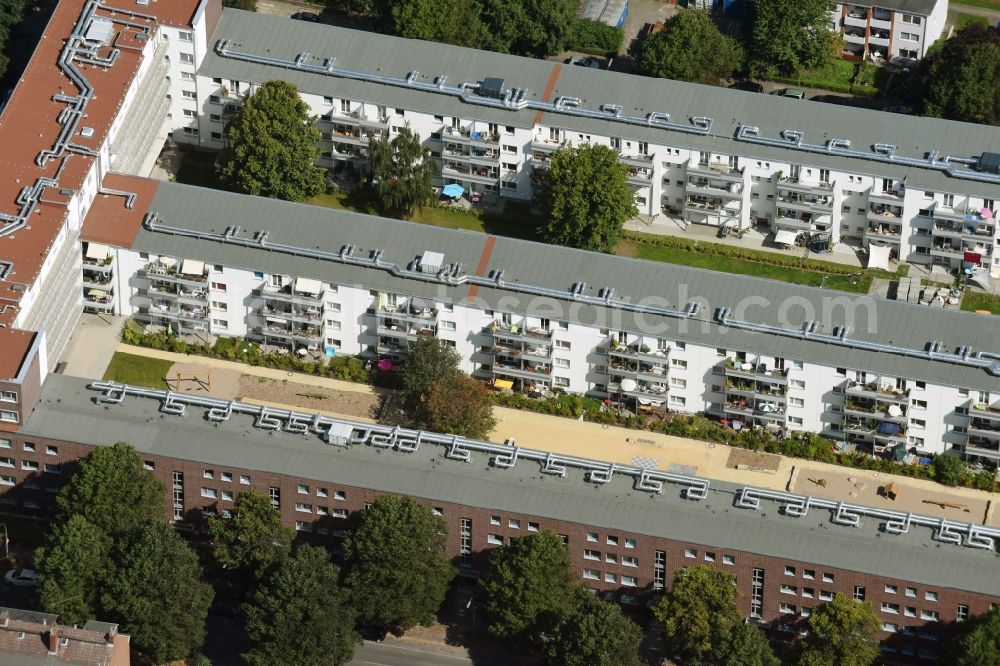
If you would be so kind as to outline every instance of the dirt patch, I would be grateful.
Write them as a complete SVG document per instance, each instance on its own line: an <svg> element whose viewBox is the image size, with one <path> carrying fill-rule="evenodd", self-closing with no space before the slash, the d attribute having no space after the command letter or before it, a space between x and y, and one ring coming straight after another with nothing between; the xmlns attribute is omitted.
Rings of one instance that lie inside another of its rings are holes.
<svg viewBox="0 0 1000 666"><path fill-rule="evenodd" d="M777 472L781 459L779 455L764 453L742 449L734 448L729 455L726 466L732 469L746 470L751 471L769 473L773 474Z"/></svg>
<svg viewBox="0 0 1000 666"><path fill-rule="evenodd" d="M195 363L176 363L167 371L166 382L171 390L180 392L210 395L214 397L229 399L235 398L239 390L240 380L240 375L239 371L212 367Z"/></svg>
<svg viewBox="0 0 1000 666"><path fill-rule="evenodd" d="M343 415L372 419L377 418L382 398L378 395L363 393L343 391L283 380L277 380L245 374L238 378L239 399L250 399L282 404L309 409L328 411Z"/></svg>

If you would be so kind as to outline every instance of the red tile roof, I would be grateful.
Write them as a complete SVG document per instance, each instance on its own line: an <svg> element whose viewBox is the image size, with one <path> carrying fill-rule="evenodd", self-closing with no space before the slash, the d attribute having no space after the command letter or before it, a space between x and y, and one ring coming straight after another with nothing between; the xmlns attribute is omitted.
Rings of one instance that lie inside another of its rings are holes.
<svg viewBox="0 0 1000 666"><path fill-rule="evenodd" d="M146 213L150 208L160 182L147 178L108 173L103 182L105 188L135 193L136 198L132 209L126 208L124 199L119 196L98 194L87 213L81 233L81 240L100 243L121 248L130 248Z"/></svg>
<svg viewBox="0 0 1000 666"><path fill-rule="evenodd" d="M0 367L0 381L11 381L16 377L33 342L36 334L32 332L18 330L11 328L0 328Z"/></svg>

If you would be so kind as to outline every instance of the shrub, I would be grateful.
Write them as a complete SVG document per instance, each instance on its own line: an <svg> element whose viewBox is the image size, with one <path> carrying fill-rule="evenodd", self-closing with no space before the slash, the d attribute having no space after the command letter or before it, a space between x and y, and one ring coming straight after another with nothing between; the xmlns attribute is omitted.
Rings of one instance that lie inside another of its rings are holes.
<svg viewBox="0 0 1000 666"><path fill-rule="evenodd" d="M568 49L604 55L612 55L618 52L624 41L624 31L620 28L609 26L598 21L586 19L577 19L572 24L567 39Z"/></svg>

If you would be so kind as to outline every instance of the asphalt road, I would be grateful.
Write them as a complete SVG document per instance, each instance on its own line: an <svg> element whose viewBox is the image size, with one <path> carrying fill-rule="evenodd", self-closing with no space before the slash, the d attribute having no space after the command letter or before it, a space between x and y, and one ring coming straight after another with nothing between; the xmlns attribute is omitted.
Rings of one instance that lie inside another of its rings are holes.
<svg viewBox="0 0 1000 666"><path fill-rule="evenodd" d="M405 645L390 641L379 644L366 642L356 648L354 658L347 666L507 666L508 662L500 661L487 657L469 657L446 654L425 650L409 645Z"/></svg>

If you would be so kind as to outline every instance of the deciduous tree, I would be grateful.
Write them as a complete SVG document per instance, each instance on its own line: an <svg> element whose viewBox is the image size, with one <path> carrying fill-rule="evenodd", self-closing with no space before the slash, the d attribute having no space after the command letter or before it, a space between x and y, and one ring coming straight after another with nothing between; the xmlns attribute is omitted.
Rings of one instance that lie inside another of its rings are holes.
<svg viewBox="0 0 1000 666"><path fill-rule="evenodd" d="M667 20L664 29L647 37L643 43L637 61L639 67L642 72L651 76L703 83L715 83L720 79L727 78L742 67L743 53L741 47L733 38L723 35L715 25L708 13L700 11L682 11Z"/></svg>
<svg viewBox="0 0 1000 666"><path fill-rule="evenodd" d="M312 546L300 546L277 566L273 573L259 583L243 606L247 633L256 645L242 656L250 666L339 666L350 661L358 638L354 630L355 613L348 603L348 594L339 584L339 573L325 549Z"/></svg>
<svg viewBox="0 0 1000 666"><path fill-rule="evenodd" d="M963 29L926 57L921 66L918 83L914 89L922 92L923 114L955 120L996 125L1000 124L1000 29L973 25Z"/></svg>
<svg viewBox="0 0 1000 666"><path fill-rule="evenodd" d="M273 507L269 498L254 490L238 494L228 518L216 517L210 518L209 522L213 538L213 553L217 562L228 570L258 576L289 555L295 534L293 530L282 523L280 513Z"/></svg>
<svg viewBox="0 0 1000 666"><path fill-rule="evenodd" d="M241 108L226 128L227 146L219 155L216 170L224 185L238 192L293 201L302 201L323 192L324 187L324 171L314 165L320 154L317 144L321 138L321 134L309 112L309 108L299 95L294 85L283 81L268 81L261 85L255 93L246 97Z"/></svg>
<svg viewBox="0 0 1000 666"><path fill-rule="evenodd" d="M716 649L716 666L781 666L781 661L775 656L765 635L759 628L752 624L737 624L724 639L722 644Z"/></svg>
<svg viewBox="0 0 1000 666"><path fill-rule="evenodd" d="M524 637L535 639L556 629L581 601L580 590L572 570L568 548L557 534L548 530L517 539L492 551L489 576L483 584L488 596L485 608L490 621L489 629L494 635L505 638Z"/></svg>
<svg viewBox="0 0 1000 666"><path fill-rule="evenodd" d="M466 0L395 0L391 5L392 26L394 34L408 38L475 47L480 33L479 24L479 3Z"/></svg>
<svg viewBox="0 0 1000 666"><path fill-rule="evenodd" d="M556 54L564 50L566 42L579 8L577 0L519 0L524 8L524 14L529 20L523 25L521 39L517 52L539 57L543 57Z"/></svg>
<svg viewBox="0 0 1000 666"><path fill-rule="evenodd" d="M441 339L420 336L410 345L405 364L402 371L403 397L409 408L417 412L426 393L435 382L457 371L461 357L456 350Z"/></svg>
<svg viewBox="0 0 1000 666"><path fill-rule="evenodd" d="M748 48L750 71L754 77L765 78L778 74L790 75L803 69L819 67L827 63L833 56L834 35L826 28L835 4L830 0L756 0L751 4L752 18Z"/></svg>
<svg viewBox="0 0 1000 666"><path fill-rule="evenodd" d="M584 593L579 607L560 624L551 640L546 646L544 663L548 666L639 666L642 662L637 653L642 639L642 632L638 625L623 614L618 606L598 599L588 594Z"/></svg>
<svg viewBox="0 0 1000 666"><path fill-rule="evenodd" d="M693 666L703 666L713 663L717 651L733 629L740 624L741 619L736 603L736 589L734 576L707 566L700 565L679 570L674 577L669 591L654 609L655 616L664 624L666 643L673 653L680 658L682 663Z"/></svg>
<svg viewBox="0 0 1000 666"><path fill-rule="evenodd" d="M485 438L496 424L492 401L483 384L457 371L453 371L431 384L421 404L418 417L422 425L431 430L475 438Z"/></svg>
<svg viewBox="0 0 1000 666"><path fill-rule="evenodd" d="M202 571L196 555L171 526L161 518L146 522L116 542L112 548L111 559L114 564L100 592L101 618L120 623L123 632L130 634L134 646L158 663L187 658L197 652L204 640L206 616L214 594L211 587L201 579Z"/></svg>
<svg viewBox="0 0 1000 666"><path fill-rule="evenodd" d="M65 522L55 524L47 535L45 545L37 550L35 556L35 567L42 582L40 590L40 603L45 610L59 615L62 623L69 624L80 624L97 617L98 591L108 575L108 553L111 544L107 536L83 516L74 515Z"/></svg>
<svg viewBox="0 0 1000 666"><path fill-rule="evenodd" d="M143 467L143 461L133 447L124 443L118 443L111 447L98 447L80 462L79 466L56 496L57 516L61 522L75 515L82 516L110 538L115 538L130 532L149 519L163 520L165 516L166 491L163 485Z"/></svg>
<svg viewBox="0 0 1000 666"><path fill-rule="evenodd" d="M877 636L881 629L881 623L869 602L857 602L838 592L832 600L813 609L808 621L810 631L804 642L798 666L871 666L879 655Z"/></svg>
<svg viewBox="0 0 1000 666"><path fill-rule="evenodd" d="M557 149L551 156L550 167L540 188L541 201L546 217L541 232L546 242L595 251L611 252L617 243L626 220L637 213L633 192L627 181L629 167L620 163L616 152L605 146L594 145Z"/></svg>
<svg viewBox="0 0 1000 666"><path fill-rule="evenodd" d="M222 0L223 7L227 8L231 8L254 12L257 12L257 4L256 0Z"/></svg>
<svg viewBox="0 0 1000 666"><path fill-rule="evenodd" d="M993 608L987 613L960 624L957 632L949 642L946 649L947 663L951 663L957 666L1000 666L1000 606Z"/></svg>
<svg viewBox="0 0 1000 666"><path fill-rule="evenodd" d="M956 455L938 455L933 458L932 467L935 480L943 484L951 486L957 485L963 482L968 476L965 463Z"/></svg>
<svg viewBox="0 0 1000 666"><path fill-rule="evenodd" d="M422 146L419 135L407 126L402 128L393 138L374 138L369 143L369 150L372 179L371 183L375 205L383 214L410 216L415 208L419 208L433 200L432 180L437 167L430 155L430 151Z"/></svg>
<svg viewBox="0 0 1000 666"><path fill-rule="evenodd" d="M430 622L443 601L449 584L455 574L455 569L445 555L447 524L428 508L407 497L383 496L360 514L358 525L345 539L344 547L348 571L347 583L352 592L353 604L362 620L403 629Z"/></svg>

